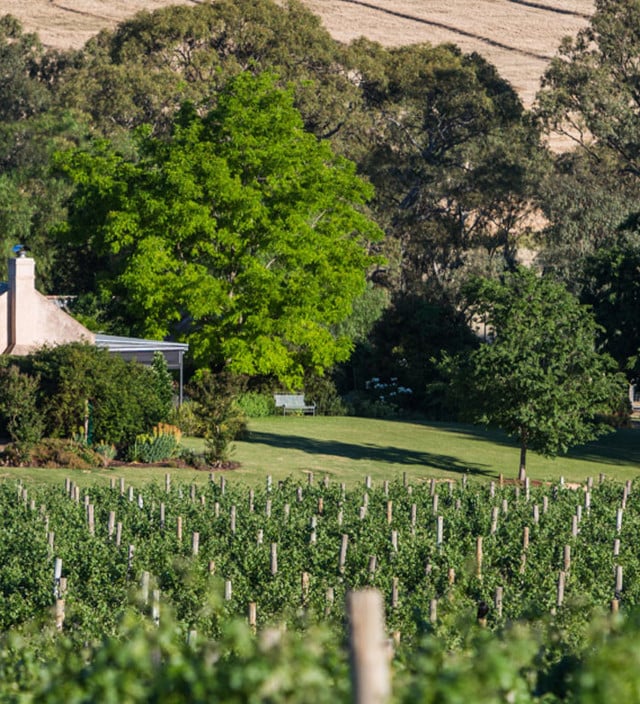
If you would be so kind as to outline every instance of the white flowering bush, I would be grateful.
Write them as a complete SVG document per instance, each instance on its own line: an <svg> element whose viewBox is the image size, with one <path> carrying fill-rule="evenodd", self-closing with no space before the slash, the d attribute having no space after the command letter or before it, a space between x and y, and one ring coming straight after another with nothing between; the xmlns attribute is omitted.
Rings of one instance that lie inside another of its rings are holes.
<svg viewBox="0 0 640 704"><path fill-rule="evenodd" d="M373 377L365 382L364 390L353 399L353 404L356 415L384 418L399 416L405 411L413 393L412 389L399 384L397 377L391 377L388 381L378 377Z"/></svg>

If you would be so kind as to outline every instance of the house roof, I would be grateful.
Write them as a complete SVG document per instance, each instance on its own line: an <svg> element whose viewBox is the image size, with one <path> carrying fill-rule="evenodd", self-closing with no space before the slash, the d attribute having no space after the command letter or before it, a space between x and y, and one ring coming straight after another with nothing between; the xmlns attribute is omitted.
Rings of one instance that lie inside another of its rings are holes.
<svg viewBox="0 0 640 704"><path fill-rule="evenodd" d="M126 359L135 360L144 364L150 364L156 351L162 352L170 369L180 369L182 365L182 357L188 350L188 344L169 341L163 341L108 335L95 333L95 346L107 349L111 352L116 352Z"/></svg>

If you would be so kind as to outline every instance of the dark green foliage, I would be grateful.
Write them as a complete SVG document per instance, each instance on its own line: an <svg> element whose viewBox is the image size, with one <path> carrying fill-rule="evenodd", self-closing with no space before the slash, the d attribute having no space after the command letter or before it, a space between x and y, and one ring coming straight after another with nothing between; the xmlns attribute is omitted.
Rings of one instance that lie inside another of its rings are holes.
<svg viewBox="0 0 640 704"><path fill-rule="evenodd" d="M528 120L513 89L478 55L464 55L454 46L415 45L374 53L376 61L363 59L363 95L378 119L370 150L361 162L361 168L369 175L376 188L375 213L389 236L385 246L391 266L379 275L396 291L426 296L429 301L455 303L460 285L472 272L485 273L514 263L516 251L527 234L526 222L532 210L537 185L547 169L548 156L541 147L535 126ZM371 50L370 43L362 40L362 51Z"/></svg>
<svg viewBox="0 0 640 704"><path fill-rule="evenodd" d="M69 186L49 174L51 156L55 150L78 142L85 133L86 125L79 114L56 106L55 75L57 68L55 54L46 52L36 35L24 32L19 22L8 14L0 19L0 276L6 276L6 259L13 245L19 242L26 244L38 259L38 274L41 282L51 283L60 262L57 244L51 241L50 229L64 218L63 201L69 193Z"/></svg>
<svg viewBox="0 0 640 704"><path fill-rule="evenodd" d="M43 48L36 35L24 33L19 21L10 15L0 16L0 64L2 68L0 74L0 118L3 123L26 119L46 110L51 104L50 94L46 81L42 80Z"/></svg>
<svg viewBox="0 0 640 704"><path fill-rule="evenodd" d="M212 464L228 461L232 448L232 441L240 436L246 429L246 419L243 411L237 400L236 388L237 380L234 375L224 372L217 374L209 372L201 372L190 382L187 392L195 404L195 409L206 445L205 459Z"/></svg>
<svg viewBox="0 0 640 704"><path fill-rule="evenodd" d="M304 118L306 127L320 137L332 136L339 139L345 131L354 139L352 123L359 91L347 74L345 50L322 26L320 20L300 2L275 3L270 0L219 0L213 3L164 8L152 13L140 13L111 32L104 32L89 43L64 74L60 89L66 101L88 112L100 129L111 134L116 130L129 131L143 124L152 125L155 134L168 133L172 118L185 100L210 107L216 94L229 80L243 71L258 73L269 70L280 76L280 86L295 84L296 104Z"/></svg>
<svg viewBox="0 0 640 704"><path fill-rule="evenodd" d="M602 151L617 172L633 174L637 178L640 173L640 137L638 118L640 107L638 96L640 69L636 61L639 47L640 5L636 0L596 0L594 13L589 23L575 38L567 37L545 73L542 90L539 95L538 114L547 126L567 136L588 155L600 160Z"/></svg>
<svg viewBox="0 0 640 704"><path fill-rule="evenodd" d="M335 416L346 415L348 411L347 405L344 402L339 394L333 379L327 376L322 376L310 374L305 379L304 389L305 401L316 405L316 414L321 415Z"/></svg>
<svg viewBox="0 0 640 704"><path fill-rule="evenodd" d="M582 280L581 299L592 308L596 320L601 327L600 334L604 347L617 361L621 370L624 370L630 383L637 383L640 378L640 240L637 234L629 236L626 242L600 249L586 258Z"/></svg>
<svg viewBox="0 0 640 704"><path fill-rule="evenodd" d="M46 347L25 358L15 360L25 371L39 377L39 407L44 416L46 435L70 438L84 431L85 423L91 423L94 440L115 444L122 448L132 443L136 435L151 429L156 423L165 419L165 409L155 391L155 377L152 369L133 363L126 362L120 357L90 345L76 343L55 347Z"/></svg>
<svg viewBox="0 0 640 704"><path fill-rule="evenodd" d="M174 383L165 358L161 351L156 351L154 354L151 369L153 373L154 387L153 391L157 397L159 403L163 414L159 421L167 421L173 407L174 395Z"/></svg>
<svg viewBox="0 0 640 704"><path fill-rule="evenodd" d="M38 395L40 380L38 376L31 376L21 372L17 366L12 365L0 369L0 411L7 433L16 446L20 456L26 457L33 446L42 438L44 426L43 414L38 407Z"/></svg>
<svg viewBox="0 0 640 704"><path fill-rule="evenodd" d="M572 446L586 442L611 429L598 416L618 409L628 390L623 375L617 373L616 364L608 354L600 353L597 346L597 326L589 310L556 281L522 267L498 281L479 279L468 288L470 307L476 323L486 330L487 341L468 355L446 360L442 369L451 375L452 390L457 396L462 412L474 420L497 425L519 440L521 451L520 467L524 471L527 448L552 456L565 452Z"/></svg>
<svg viewBox="0 0 640 704"><path fill-rule="evenodd" d="M453 411L446 406L446 396L439 384L444 380L435 360L443 351L453 355L470 349L478 343L462 313L445 304L431 303L423 297L413 294L396 296L372 329L367 340L357 345L350 361L339 373L340 387L344 392L360 394L366 391L366 383L374 378L389 380L395 377L397 384L412 389L412 394L404 399L403 405L405 409L422 413L431 418L438 418Z"/></svg>
<svg viewBox="0 0 640 704"><path fill-rule="evenodd" d="M603 249L626 247L620 228L637 219L637 205L640 194L640 128L640 70L637 59L640 51L640 4L635 0L596 0L594 13L588 25L573 38L566 37L545 73L535 112L545 128L561 134L575 147L574 152L558 156L556 170L541 192L541 201L549 220L548 251L543 257L546 264L562 274L574 290L583 279L585 265L591 270L586 275L586 300L600 295L592 290L594 267L602 256ZM611 328L606 334L608 347L622 366L627 363L619 354L617 332ZM612 287L618 291L612 295L618 299L620 280L616 262L612 261ZM628 358L630 353L626 349L621 356ZM587 263L589 256L596 260Z"/></svg>

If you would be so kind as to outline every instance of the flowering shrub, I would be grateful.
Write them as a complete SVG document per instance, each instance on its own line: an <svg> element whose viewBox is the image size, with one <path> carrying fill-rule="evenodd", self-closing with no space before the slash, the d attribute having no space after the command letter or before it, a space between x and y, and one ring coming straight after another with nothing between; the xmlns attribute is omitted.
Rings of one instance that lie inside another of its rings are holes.
<svg viewBox="0 0 640 704"><path fill-rule="evenodd" d="M177 453L182 433L178 427L164 423L160 423L153 428L152 434L142 434L137 436L130 453L132 461L140 461L146 463L152 463L172 458Z"/></svg>
<svg viewBox="0 0 640 704"><path fill-rule="evenodd" d="M391 377L388 382L378 377L373 377L366 381L364 391L352 399L355 414L367 417L373 417L386 418L401 415L406 408L407 402L411 397L413 393L412 389L398 384L398 377Z"/></svg>

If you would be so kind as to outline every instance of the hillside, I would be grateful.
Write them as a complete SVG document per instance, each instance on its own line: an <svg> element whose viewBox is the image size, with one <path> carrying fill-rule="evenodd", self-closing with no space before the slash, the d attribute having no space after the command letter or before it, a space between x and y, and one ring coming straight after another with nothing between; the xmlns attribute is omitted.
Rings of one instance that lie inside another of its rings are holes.
<svg viewBox="0 0 640 704"><path fill-rule="evenodd" d="M593 7L592 0L403 0L302 0L312 11L320 16L328 31L338 40L346 42L363 35L387 46L426 42L434 43L455 42L466 52L477 51L497 66L502 75L510 81L527 105L531 104L538 88L541 75L563 36L573 35L586 24ZM142 10L152 11L171 4L196 4L199 0L27 0L0 0L0 11L18 17L29 31L37 32L45 45L55 48L80 47L92 36L102 29L115 27L118 23Z"/></svg>

